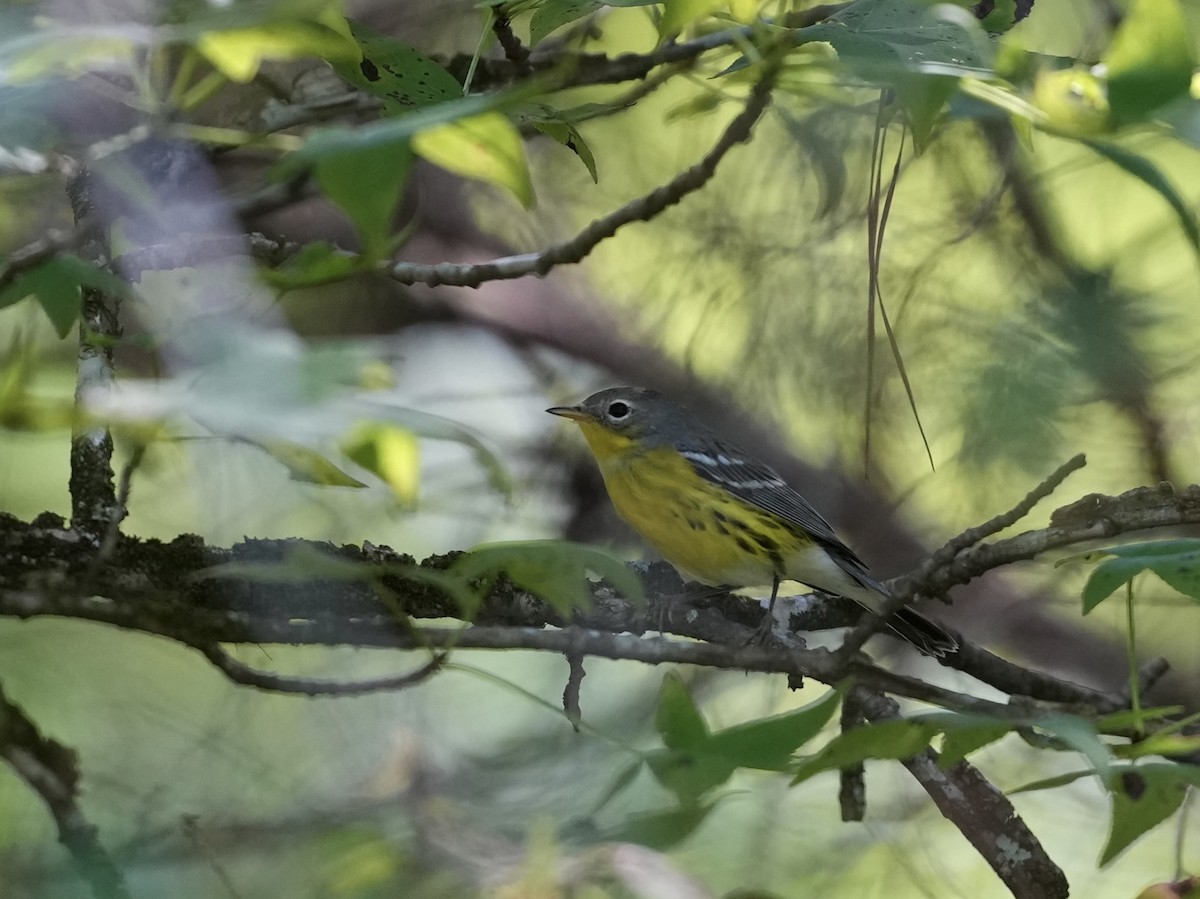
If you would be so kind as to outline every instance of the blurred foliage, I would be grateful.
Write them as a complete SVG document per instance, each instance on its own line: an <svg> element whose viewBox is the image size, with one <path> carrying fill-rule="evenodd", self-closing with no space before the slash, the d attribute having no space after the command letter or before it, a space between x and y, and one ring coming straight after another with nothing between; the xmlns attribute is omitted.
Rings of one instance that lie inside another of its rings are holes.
<svg viewBox="0 0 1200 899"><path fill-rule="evenodd" d="M1075 491L1196 479L1200 96L1196 76L1200 10L1182 0L1037 0L1030 16L998 1L982 24L967 7L855 0L810 23L798 2L519 0L346 6L336 0L145 5L136 17L96 4L12 3L0 13L0 512L68 514L67 456L70 427L97 421L114 425L119 462L138 460L127 528L168 540L186 531L223 544L247 535L386 542L414 555L484 544L441 584L464 605L502 573L570 613L591 574L636 598L641 583L605 552L530 538L555 537L563 515L558 471L535 448L549 430L543 397L592 376L506 339L442 323L384 276L392 259L437 257L424 238L465 240L478 225L517 252L540 249L665 183L715 143L772 52L787 53L777 91L752 140L723 161L716 179L651 221L632 224L581 262L581 289L609 305L628 337L655 347L775 423L799 452L875 473L932 544L1006 505L1058 460L1086 448L1091 462ZM0 622L0 679L47 733L79 751L87 812L140 896L713 896L729 890L831 896L1000 895L991 875L893 764L871 767L870 824L837 828L832 768L937 747L948 762L969 754L1001 788L1044 787L1021 795L1020 811L1069 873L1077 894L1130 896L1168 871L1170 827L1187 825L1185 786L1196 781L1181 767L1142 759L1124 737L1156 711L1121 722L906 711L904 718L831 735L838 691L815 697L760 679L674 671L666 676L590 659L577 735L557 706L563 660L464 653L427 685L396 696L304 700L232 687L197 657L164 642L70 621ZM0 767L0 892L8 897L86 895L63 860L47 816L29 789ZM84 161L99 172L118 269L167 245L198 252L184 263L119 279L92 261L86 241L63 246L8 274L22 247L70 223L65 184ZM286 219L280 234L297 242L280 260L227 252L203 257L239 226L212 201L232 182L231 198L306 184L320 196L316 223ZM1076 572L1042 575L1091 608L1144 570L1194 597L1191 543L1112 548L1083 587ZM931 477L899 378L896 360L868 332L867 212L898 176L884 220L879 288L939 467ZM395 670L392 653L243 647L237 658L260 667L341 680ZM1141 642L1193 664L1199 617L1149 577L1136 581ZM73 335L98 323L82 316L85 291L121 294L115 390L76 374ZM710 51L644 81L576 85L573 53L640 54L710 40ZM475 223L448 227L438 216L444 197L422 194L430 165L473 180ZM331 572L303 557L253 576L302 579ZM1147 739L1141 754L1194 749L1182 732ZM511 52L504 62L495 35L511 27L539 66ZM358 331L346 325L354 302L377 296L379 311ZM863 458L864 421L872 423L872 458ZM213 160L226 182L200 177Z"/></svg>

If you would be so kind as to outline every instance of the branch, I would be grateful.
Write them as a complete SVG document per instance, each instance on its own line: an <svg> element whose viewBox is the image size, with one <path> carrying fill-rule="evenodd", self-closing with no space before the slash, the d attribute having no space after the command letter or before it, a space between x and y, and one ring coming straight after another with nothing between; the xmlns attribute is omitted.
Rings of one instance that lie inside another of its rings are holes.
<svg viewBox="0 0 1200 899"><path fill-rule="evenodd" d="M892 583L893 594L877 614L868 614L843 641L840 651L847 657L859 651L869 637L883 627L889 617L920 594L925 593L923 586L935 573L947 567L961 551L977 543L984 538L1014 524L1030 512L1037 502L1048 496L1072 473L1086 465L1085 455L1078 454L1058 468L1011 509L998 515L978 526L968 529L949 541L913 572Z"/></svg>
<svg viewBox="0 0 1200 899"><path fill-rule="evenodd" d="M59 840L69 852L80 875L89 884L96 899L126 899L130 896L119 870L98 840L96 828L88 822L77 802L79 772L74 751L42 735L23 709L11 702L0 687L0 755L26 784L41 797L57 826Z"/></svg>
<svg viewBox="0 0 1200 899"><path fill-rule="evenodd" d="M487 281L513 279L532 274L543 276L559 265L579 263L601 242L613 236L621 227L636 221L648 221L703 186L712 178L719 163L733 147L748 140L755 124L770 102L772 89L780 63L772 60L752 90L744 108L729 124L716 144L701 161L658 188L592 223L572 239L537 252L472 264L443 263L432 265L408 263L388 263L387 273L402 284L422 283L431 286L443 285L476 287Z"/></svg>
<svg viewBox="0 0 1200 899"><path fill-rule="evenodd" d="M624 642L605 643L602 634L585 646L575 646L559 631L540 631L545 626L567 624L550 606L500 578L484 601L476 621L513 628L505 633L477 627L452 637L422 630L416 640L396 613L418 618L458 617L460 611L416 569L445 571L457 556L437 556L420 563L385 547L340 547L298 540L248 541L228 549L207 547L198 538L183 536L168 544L122 536L111 558L95 573L89 596L75 593L96 552L49 514L29 525L0 514L0 615L23 618L51 615L79 618L170 637L201 650L215 643L279 643L427 648L431 646L534 649L591 654L651 662L675 662L787 673L829 681L839 678L828 653L787 653L765 656L734 648L751 633L762 611L743 597L706 590L690 596L668 565L652 566L643 578L653 601L647 609L634 608L600 584L593 591L593 606L576 614L583 628L625 634ZM1177 495L1167 487L1138 489L1120 497L1091 497L1057 512L1054 520L1072 523L959 553L949 567L932 575L935 586L1011 560L1031 557L1038 547L1068 544L1135 529L1200 522L1200 486ZM953 666L1003 690L1045 701L1110 710L1121 706L1122 700L1005 662L980 649L965 646ZM235 562L287 573L288 560L300 550L363 566L362 581L320 580L320 574L275 584L261 577L213 577L213 566ZM998 712L993 703L983 707L970 697L872 672L872 686L953 708ZM857 606L815 601L791 617L792 628L807 629L845 625L857 619ZM658 625L676 635L711 642L712 646L649 648L635 635ZM1105 525L1099 526L1079 509L1103 510ZM378 590L387 591L388 605L381 603Z"/></svg>

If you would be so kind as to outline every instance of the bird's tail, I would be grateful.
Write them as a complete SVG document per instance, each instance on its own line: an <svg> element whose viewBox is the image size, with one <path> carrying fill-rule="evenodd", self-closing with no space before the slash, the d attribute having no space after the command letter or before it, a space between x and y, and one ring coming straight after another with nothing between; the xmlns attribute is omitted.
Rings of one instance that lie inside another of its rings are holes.
<svg viewBox="0 0 1200 899"><path fill-rule="evenodd" d="M887 620L887 626L894 634L911 644L923 654L939 658L958 651L959 643L957 638L938 624L910 608L902 607Z"/></svg>

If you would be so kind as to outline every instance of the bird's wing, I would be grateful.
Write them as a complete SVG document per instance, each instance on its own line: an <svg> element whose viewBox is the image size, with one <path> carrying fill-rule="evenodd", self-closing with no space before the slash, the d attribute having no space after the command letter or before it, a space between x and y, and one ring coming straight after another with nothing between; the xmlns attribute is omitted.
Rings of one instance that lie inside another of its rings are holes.
<svg viewBox="0 0 1200 899"><path fill-rule="evenodd" d="M714 437L679 450L701 477L729 491L743 501L773 514L792 526L810 535L818 541L841 568L863 586L887 595L887 589L870 575L866 565L849 547L844 544L824 517L769 466L751 459L740 451Z"/></svg>

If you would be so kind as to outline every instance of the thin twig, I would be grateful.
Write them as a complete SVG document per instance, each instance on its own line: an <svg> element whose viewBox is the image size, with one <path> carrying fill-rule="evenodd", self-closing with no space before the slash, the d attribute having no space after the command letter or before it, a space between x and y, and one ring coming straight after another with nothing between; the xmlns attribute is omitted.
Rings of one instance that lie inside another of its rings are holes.
<svg viewBox="0 0 1200 899"><path fill-rule="evenodd" d="M447 658L445 653L438 653L427 663L416 670L407 674L356 681L342 681L291 677L262 671L247 665L234 658L218 645L212 644L199 648L203 655L233 682L270 692L299 694L308 696L329 695L355 695L404 689L422 682L441 669Z"/></svg>
<svg viewBox="0 0 1200 899"><path fill-rule="evenodd" d="M770 102L772 89L780 64L777 59L767 63L764 73L752 90L745 107L729 124L716 144L701 161L678 175L669 182L592 223L571 239L538 252L502 258L478 264L443 263L432 265L405 263L388 263L387 272L393 279L405 284L421 283L431 286L444 285L474 287L488 281L513 279L532 274L543 276L559 265L579 263L600 243L611 237L623 226L638 221L648 221L703 186L712 178L719 163L733 147L748 140L755 124Z"/></svg>

